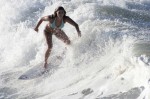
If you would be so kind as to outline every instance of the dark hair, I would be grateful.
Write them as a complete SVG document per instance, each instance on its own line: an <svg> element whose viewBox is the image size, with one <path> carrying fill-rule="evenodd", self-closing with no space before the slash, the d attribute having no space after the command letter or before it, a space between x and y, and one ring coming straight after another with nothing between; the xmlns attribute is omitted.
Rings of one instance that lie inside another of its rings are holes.
<svg viewBox="0 0 150 99"><path fill-rule="evenodd" d="M52 18L56 18L57 16L57 11L59 10L63 10L64 12L64 16L62 17L66 17L66 13L65 9L61 6L59 6L55 9L54 14L51 15Z"/></svg>

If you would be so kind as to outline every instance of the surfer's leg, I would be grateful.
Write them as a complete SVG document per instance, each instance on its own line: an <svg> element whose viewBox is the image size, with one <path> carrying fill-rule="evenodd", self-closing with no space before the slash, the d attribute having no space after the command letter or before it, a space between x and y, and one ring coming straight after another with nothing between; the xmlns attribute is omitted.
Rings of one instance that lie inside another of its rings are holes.
<svg viewBox="0 0 150 99"><path fill-rule="evenodd" d="M47 62L48 58L50 55L52 47L52 33L48 32L44 30L44 32L46 40L48 47L48 48L45 54L45 61L44 68L47 68Z"/></svg>
<svg viewBox="0 0 150 99"><path fill-rule="evenodd" d="M55 33L55 36L61 40L68 45L70 45L71 42L68 36L61 30L59 33Z"/></svg>

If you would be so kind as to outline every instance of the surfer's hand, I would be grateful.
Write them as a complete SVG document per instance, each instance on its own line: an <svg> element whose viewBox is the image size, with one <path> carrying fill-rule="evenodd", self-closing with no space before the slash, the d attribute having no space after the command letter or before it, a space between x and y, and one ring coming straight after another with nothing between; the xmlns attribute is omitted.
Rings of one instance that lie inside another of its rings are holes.
<svg viewBox="0 0 150 99"><path fill-rule="evenodd" d="M78 31L78 36L81 37L81 31Z"/></svg>
<svg viewBox="0 0 150 99"><path fill-rule="evenodd" d="M33 29L37 32L38 32L38 28Z"/></svg>

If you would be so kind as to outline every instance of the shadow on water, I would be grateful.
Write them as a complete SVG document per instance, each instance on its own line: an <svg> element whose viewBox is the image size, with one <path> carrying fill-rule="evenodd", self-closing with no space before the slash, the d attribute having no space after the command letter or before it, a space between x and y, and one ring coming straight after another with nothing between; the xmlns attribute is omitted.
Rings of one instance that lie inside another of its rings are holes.
<svg viewBox="0 0 150 99"><path fill-rule="evenodd" d="M5 88L0 88L0 99L15 99L19 96L16 94L14 94L18 92L16 91L18 90L14 89L7 87L3 87Z"/></svg>
<svg viewBox="0 0 150 99"><path fill-rule="evenodd" d="M110 95L105 97L97 98L95 99L137 99L145 88L142 86L141 87L137 87L133 88L126 92L115 94Z"/></svg>
<svg viewBox="0 0 150 99"><path fill-rule="evenodd" d="M39 94L32 93L28 94L24 93L19 93L21 92L17 91L17 89L10 88L8 87L3 87L5 88L0 88L0 99L35 99L41 96L37 95Z"/></svg>

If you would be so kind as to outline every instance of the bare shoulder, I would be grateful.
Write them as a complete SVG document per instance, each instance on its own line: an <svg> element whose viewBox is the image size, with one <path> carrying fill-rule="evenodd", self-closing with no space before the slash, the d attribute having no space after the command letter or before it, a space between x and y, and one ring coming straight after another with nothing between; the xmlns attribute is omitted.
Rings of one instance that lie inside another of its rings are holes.
<svg viewBox="0 0 150 99"><path fill-rule="evenodd" d="M67 22L73 24L75 23L73 19L72 20L69 16L65 16L65 22Z"/></svg>
<svg viewBox="0 0 150 99"><path fill-rule="evenodd" d="M65 22L71 23L70 24L75 26L76 25L77 25L75 21L68 16L65 16Z"/></svg>
<svg viewBox="0 0 150 99"><path fill-rule="evenodd" d="M65 22L69 22L68 21L72 20L69 16L65 16L64 19Z"/></svg>
<svg viewBox="0 0 150 99"><path fill-rule="evenodd" d="M55 17L52 15L47 16L49 17L49 21L52 23L54 21Z"/></svg>
<svg viewBox="0 0 150 99"><path fill-rule="evenodd" d="M50 21L50 23L53 19L52 15L50 15L42 17L42 20L45 21Z"/></svg>

